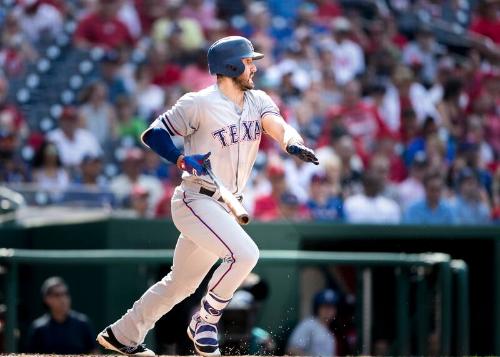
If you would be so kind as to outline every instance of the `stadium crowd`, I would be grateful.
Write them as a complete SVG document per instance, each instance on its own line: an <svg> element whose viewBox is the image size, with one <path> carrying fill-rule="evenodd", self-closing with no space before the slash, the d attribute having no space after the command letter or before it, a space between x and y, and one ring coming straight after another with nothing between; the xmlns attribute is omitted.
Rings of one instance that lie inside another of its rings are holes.
<svg viewBox="0 0 500 357"><path fill-rule="evenodd" d="M77 202L131 209L133 217L169 218L170 197L180 178L180 172L140 145L140 134L156 116L174 104L184 92L196 91L216 82L207 72L206 47L225 35L246 35L266 57L258 63L257 88L268 92L279 106L283 117L300 131L309 146L315 148L321 165L308 165L283 154L271 140L263 139L253 175L243 202L257 220L316 220L361 223L484 224L500 221L500 2L496 0L399 0L345 1L323 0L271 0L264 2L238 0L14 0L4 1L0 21L0 183L13 187L22 183L48 194L34 202L39 205ZM50 130L40 130L37 120L28 120L26 111L9 91L10 82L23 77L41 56L39 43L55 41L67 28L67 23L75 23L69 51L101 51L97 70L79 91L78 96L54 115L58 125Z"/></svg>

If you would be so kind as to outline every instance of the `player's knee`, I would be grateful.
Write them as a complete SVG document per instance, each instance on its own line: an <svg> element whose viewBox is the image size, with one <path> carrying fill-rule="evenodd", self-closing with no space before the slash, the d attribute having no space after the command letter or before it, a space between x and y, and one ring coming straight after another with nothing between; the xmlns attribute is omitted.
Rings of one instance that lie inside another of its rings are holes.
<svg viewBox="0 0 500 357"><path fill-rule="evenodd" d="M259 258L259 251L256 246L251 246L240 253L236 259L236 262L242 265L251 269L256 265Z"/></svg>

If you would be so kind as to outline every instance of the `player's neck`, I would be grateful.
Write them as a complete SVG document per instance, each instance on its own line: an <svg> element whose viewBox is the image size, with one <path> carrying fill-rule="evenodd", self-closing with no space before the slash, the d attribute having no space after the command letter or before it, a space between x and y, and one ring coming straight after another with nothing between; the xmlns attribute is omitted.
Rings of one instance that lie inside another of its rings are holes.
<svg viewBox="0 0 500 357"><path fill-rule="evenodd" d="M222 93L226 97L237 105L242 108L244 99L244 92L229 78L222 78L217 81L219 89Z"/></svg>

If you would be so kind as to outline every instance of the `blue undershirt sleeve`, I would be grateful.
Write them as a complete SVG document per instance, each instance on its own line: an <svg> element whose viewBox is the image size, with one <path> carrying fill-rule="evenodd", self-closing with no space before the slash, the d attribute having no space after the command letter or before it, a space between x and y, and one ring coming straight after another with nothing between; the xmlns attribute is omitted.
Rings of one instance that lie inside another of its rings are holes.
<svg viewBox="0 0 500 357"><path fill-rule="evenodd" d="M166 131L161 128L156 127L154 128L150 128L144 132L142 136L142 140L146 145L163 158L176 165L178 157L182 154L180 150L176 148L170 136Z"/></svg>

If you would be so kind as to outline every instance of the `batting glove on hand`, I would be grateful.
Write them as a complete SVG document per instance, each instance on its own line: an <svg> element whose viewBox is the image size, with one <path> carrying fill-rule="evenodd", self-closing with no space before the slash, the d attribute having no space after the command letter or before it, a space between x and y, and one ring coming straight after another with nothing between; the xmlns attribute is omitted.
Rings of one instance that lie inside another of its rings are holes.
<svg viewBox="0 0 500 357"><path fill-rule="evenodd" d="M311 162L316 165L319 165L319 162L312 149L308 148L303 145L299 143L294 143L287 146L286 150L289 154L297 156L297 157L303 161L307 162Z"/></svg>
<svg viewBox="0 0 500 357"><path fill-rule="evenodd" d="M204 165L208 158L211 154L211 151L206 154L198 154L186 156L183 158L180 164L181 169L186 171L194 175L199 176L207 175L207 171Z"/></svg>

